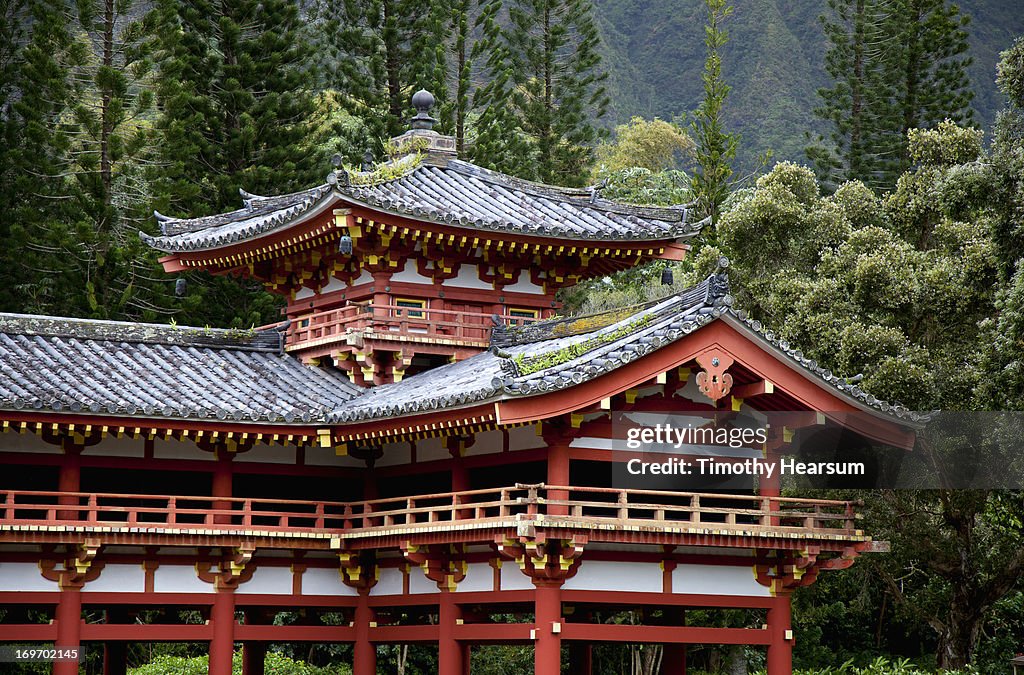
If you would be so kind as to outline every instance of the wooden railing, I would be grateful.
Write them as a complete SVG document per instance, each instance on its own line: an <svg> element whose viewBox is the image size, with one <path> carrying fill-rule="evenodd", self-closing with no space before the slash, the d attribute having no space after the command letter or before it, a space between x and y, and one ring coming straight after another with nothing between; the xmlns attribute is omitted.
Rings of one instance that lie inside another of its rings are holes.
<svg viewBox="0 0 1024 675"><path fill-rule="evenodd" d="M137 528L149 531L171 529L207 530L211 533L241 530L296 533L371 534L439 527L447 522L454 527L481 527L544 522L574 528L642 528L649 530L685 527L743 531L757 530L837 535L856 535L854 502L843 501L697 493L520 484L512 487L349 502L301 501L297 500L0 490L0 526L81 526Z"/></svg>
<svg viewBox="0 0 1024 675"><path fill-rule="evenodd" d="M286 345L290 347L312 343L319 343L343 339L348 333L369 331L401 337L426 337L452 340L484 346L488 344L492 325L491 314L483 311L471 312L372 304L354 304L339 308L294 318L286 336ZM500 319L505 325L522 325L535 319L501 314Z"/></svg>

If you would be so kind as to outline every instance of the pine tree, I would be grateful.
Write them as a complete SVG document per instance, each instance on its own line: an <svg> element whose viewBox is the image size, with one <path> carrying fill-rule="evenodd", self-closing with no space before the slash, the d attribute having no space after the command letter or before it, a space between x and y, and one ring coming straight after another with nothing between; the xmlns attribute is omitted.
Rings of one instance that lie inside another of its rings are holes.
<svg viewBox="0 0 1024 675"><path fill-rule="evenodd" d="M278 194L307 187L322 181L327 158L319 156L320 142L310 134L316 109L311 92L313 81L309 60L311 53L294 0L236 0L228 3L209 0L161 0L156 9L160 30L157 96L161 111L158 128L161 163L154 172L155 206L170 215L197 216L238 208L240 187L257 194ZM215 277L190 276L190 292L178 321L214 325L258 325L279 319L275 301L256 286Z"/></svg>
<svg viewBox="0 0 1024 675"><path fill-rule="evenodd" d="M724 0L705 0L708 11L708 22L705 29L705 43L707 51L703 76L704 98L694 115L693 136L697 146L695 155L696 167L692 182L694 194L702 211L712 217L712 224L717 224L720 208L729 193L733 171L730 165L736 154L738 136L725 131L723 122L725 102L731 88L722 80L721 67L721 52L728 40L728 35L721 24L732 14L732 7Z"/></svg>
<svg viewBox="0 0 1024 675"><path fill-rule="evenodd" d="M598 33L589 0L519 0L509 6L509 26L502 34L503 48L489 68L499 78L484 98L488 111L482 116L481 124L501 124L505 127L480 132L504 137L501 145L516 152L491 163L503 170L550 183L579 186L585 182L593 159L593 146L602 135L594 122L606 113L608 99L603 83L608 75L601 68ZM499 109L505 105L512 114L507 116ZM529 147L529 156L515 155Z"/></svg>
<svg viewBox="0 0 1024 675"><path fill-rule="evenodd" d="M892 188L898 176L911 166L906 135L913 128L930 128L947 118L965 125L974 122L966 68L969 64L966 28L969 19L947 0L830 0L831 14L820 18L830 45L826 57L826 69L836 82L818 92L823 104L814 113L830 125L827 142L821 138L806 151L828 187L854 178L878 189Z"/></svg>
<svg viewBox="0 0 1024 675"><path fill-rule="evenodd" d="M421 88L428 88L442 107L441 128L450 127L446 70L446 38L455 8L439 0L318 0L313 7L315 38L319 43L321 79L319 85L340 92L348 112L365 122L372 140L372 150L378 155L387 139L398 135L408 128L411 94Z"/></svg>
<svg viewBox="0 0 1024 675"><path fill-rule="evenodd" d="M308 137L315 108L311 92L310 47L304 40L297 6L293 0L240 0L232 2L160 0L157 11L160 26L158 96L162 111L158 126L163 164L157 172L160 207L196 216L237 207L240 186L254 193L273 194L306 187L323 177L322 159L309 152L317 140Z"/></svg>

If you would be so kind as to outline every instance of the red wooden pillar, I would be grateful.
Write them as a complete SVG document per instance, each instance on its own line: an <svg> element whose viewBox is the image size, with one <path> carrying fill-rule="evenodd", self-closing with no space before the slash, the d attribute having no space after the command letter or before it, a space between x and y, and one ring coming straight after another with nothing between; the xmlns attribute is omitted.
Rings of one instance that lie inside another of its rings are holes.
<svg viewBox="0 0 1024 675"><path fill-rule="evenodd" d="M569 449L567 441L560 439L549 444L547 463L547 485L569 486ZM568 507L564 505L549 505L547 514L554 515L568 515ZM564 490L549 490L548 498L552 500L567 500L569 496L568 492Z"/></svg>
<svg viewBox="0 0 1024 675"><path fill-rule="evenodd" d="M80 492L81 482L81 460L82 446L75 444L68 438L63 441L64 457L59 468L58 483L58 491L62 493L75 493ZM59 510L57 514L58 520L78 520L80 516L78 511L72 510ZM71 506L79 504L80 500L78 496L62 495L58 498L58 504Z"/></svg>
<svg viewBox="0 0 1024 675"><path fill-rule="evenodd" d="M373 620L373 612L369 605L369 588L359 588L354 620L355 641L353 647L353 675L375 675L377 668L377 658L376 647L370 640L370 625Z"/></svg>
<svg viewBox="0 0 1024 675"><path fill-rule="evenodd" d="M242 648L242 671L243 675L264 675L265 671L265 662L267 650L267 644L264 642L248 641L243 643ZM254 610L245 612L245 623L248 625L257 623L259 620L259 612Z"/></svg>
<svg viewBox="0 0 1024 675"><path fill-rule="evenodd" d="M560 593L562 581L535 580L535 675L561 675L561 603Z"/></svg>
<svg viewBox="0 0 1024 675"><path fill-rule="evenodd" d="M593 666L593 648L591 643L587 642L574 642L569 644L569 671L570 675L591 675Z"/></svg>
<svg viewBox="0 0 1024 675"><path fill-rule="evenodd" d="M686 646L681 644L664 644L660 674L663 675L685 675L686 671Z"/></svg>
<svg viewBox="0 0 1024 675"><path fill-rule="evenodd" d="M462 617L461 608L456 604L453 591L442 589L440 594L439 607L438 671L439 675L464 675L467 667L463 646L456 640L455 633L457 623Z"/></svg>
<svg viewBox="0 0 1024 675"><path fill-rule="evenodd" d="M57 634L55 647L59 649L69 649L76 648L81 650L80 635L82 619L81 614L82 602L80 588L71 588L63 587L61 591L55 614L55 619L57 626ZM79 661L67 660L65 661L55 661L52 670L53 675L79 675Z"/></svg>
<svg viewBox="0 0 1024 675"><path fill-rule="evenodd" d="M214 595L214 601L211 612L212 635L209 658L209 675L232 675L232 662L234 647L235 601L233 589L229 588L218 588Z"/></svg>
<svg viewBox="0 0 1024 675"><path fill-rule="evenodd" d="M235 454L227 452L226 448L219 445L216 451L216 461L213 471L211 492L213 497L231 497L233 488L232 461ZM231 502L224 500L214 500L213 509L225 510L231 508ZM231 524L231 519L230 515L215 515L214 524Z"/></svg>
<svg viewBox="0 0 1024 675"><path fill-rule="evenodd" d="M106 641L103 646L104 650L103 663L103 675L126 675L127 669L127 643L123 641ZM107 624L124 624L127 620L127 614L121 609L107 609L106 614Z"/></svg>
<svg viewBox="0 0 1024 675"><path fill-rule="evenodd" d="M390 312L388 305L392 305L389 292L385 289L390 288L391 272L371 272L374 280L373 295L373 314L375 321L388 321ZM403 309L403 314L409 310Z"/></svg>
<svg viewBox="0 0 1024 675"><path fill-rule="evenodd" d="M791 611L790 596L786 594L779 594L774 600L768 611L767 619L770 642L767 652L767 675L792 675L792 645L793 641L791 625Z"/></svg>

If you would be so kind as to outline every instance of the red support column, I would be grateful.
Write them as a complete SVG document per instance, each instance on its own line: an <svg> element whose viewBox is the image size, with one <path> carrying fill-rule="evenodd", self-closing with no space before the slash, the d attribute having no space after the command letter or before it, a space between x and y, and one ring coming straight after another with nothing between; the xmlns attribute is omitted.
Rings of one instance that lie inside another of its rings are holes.
<svg viewBox="0 0 1024 675"><path fill-rule="evenodd" d="M57 626L57 634L55 647L59 649L81 648L80 635L82 619L81 614L82 601L80 588L62 588L59 601L56 608L55 619ZM53 675L79 675L79 661L67 661L55 661L52 671Z"/></svg>
<svg viewBox="0 0 1024 675"><path fill-rule="evenodd" d="M771 642L767 651L767 675L792 675L792 647L793 639L791 625L791 611L790 596L786 594L781 594L776 597L768 611L767 621Z"/></svg>
<svg viewBox="0 0 1024 675"><path fill-rule="evenodd" d="M569 451L568 442L560 439L549 444L547 463L547 485L569 486ZM554 515L568 515L568 507L564 505L549 505L547 514ZM568 492L564 490L549 490L548 498L552 500L567 500L569 496Z"/></svg>
<svg viewBox="0 0 1024 675"><path fill-rule="evenodd" d="M368 603L369 588L360 588L354 615L354 621L355 641L353 647L353 675L375 675L377 668L377 658L376 647L370 640L369 632L371 623L373 619L373 612Z"/></svg>
<svg viewBox="0 0 1024 675"><path fill-rule="evenodd" d="M456 604L453 591L441 589L439 607L438 675L464 675L466 666L464 650L455 637L455 628L458 620L462 618L461 608Z"/></svg>
<svg viewBox="0 0 1024 675"><path fill-rule="evenodd" d="M104 643L103 675L126 675L127 669L127 643L122 641L109 641ZM124 610L118 609L106 609L106 619L108 624L124 624L129 620Z"/></svg>
<svg viewBox="0 0 1024 675"><path fill-rule="evenodd" d="M58 491L64 493L71 493L80 492L81 472L81 460L82 446L75 444L69 439L65 439L62 444L65 455L59 468L58 483ZM79 512L74 510L59 510L56 517L60 520L78 520L80 516ZM77 496L62 496L58 496L58 504L63 505L76 505L80 502Z"/></svg>
<svg viewBox="0 0 1024 675"><path fill-rule="evenodd" d="M233 588L218 588L215 593L210 618L213 633L210 645L209 666L209 675L232 675L232 661L234 649L235 600Z"/></svg>
<svg viewBox="0 0 1024 675"><path fill-rule="evenodd" d="M213 497L232 497L232 463L234 457L233 453L228 453L224 446L220 444L215 451L216 461L213 471L211 492ZM231 501L214 500L213 509L231 509ZM215 515L214 524L231 524L231 519L230 515Z"/></svg>
<svg viewBox="0 0 1024 675"><path fill-rule="evenodd" d="M569 646L569 675L592 675L593 648L591 643L572 642Z"/></svg>
<svg viewBox="0 0 1024 675"><path fill-rule="evenodd" d="M663 675L685 675L686 671L686 646L679 644L664 644L660 674Z"/></svg>
<svg viewBox="0 0 1024 675"><path fill-rule="evenodd" d="M561 603L560 592L562 581L535 580L535 675L561 675Z"/></svg>
<svg viewBox="0 0 1024 675"><path fill-rule="evenodd" d="M265 661L267 650L267 645L263 642L244 642L242 650L242 669L243 675L264 675L265 671Z"/></svg>

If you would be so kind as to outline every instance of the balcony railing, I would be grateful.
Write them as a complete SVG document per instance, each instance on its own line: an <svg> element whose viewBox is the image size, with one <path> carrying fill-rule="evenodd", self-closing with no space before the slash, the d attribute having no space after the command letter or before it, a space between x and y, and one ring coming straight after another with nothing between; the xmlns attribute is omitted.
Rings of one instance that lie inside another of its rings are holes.
<svg viewBox="0 0 1024 675"><path fill-rule="evenodd" d="M124 529L154 533L169 530L221 534L240 531L340 536L381 536L397 532L410 533L424 529L508 527L548 525L580 530L639 529L650 531L710 530L741 533L766 532L785 534L857 536L855 502L828 500L581 487L520 484L512 487L349 502L337 502L215 497L25 491L0 491L0 528L50 526Z"/></svg>
<svg viewBox="0 0 1024 675"><path fill-rule="evenodd" d="M470 345L487 346L493 324L490 313L419 308L387 304L353 304L344 307L294 318L286 336L286 346L291 347L322 344L342 340L353 333L372 333L398 339L416 339L445 340ZM522 325L536 319L502 314L499 318L505 325Z"/></svg>

